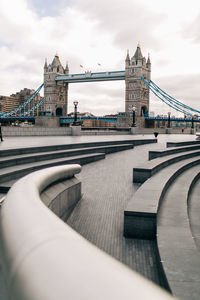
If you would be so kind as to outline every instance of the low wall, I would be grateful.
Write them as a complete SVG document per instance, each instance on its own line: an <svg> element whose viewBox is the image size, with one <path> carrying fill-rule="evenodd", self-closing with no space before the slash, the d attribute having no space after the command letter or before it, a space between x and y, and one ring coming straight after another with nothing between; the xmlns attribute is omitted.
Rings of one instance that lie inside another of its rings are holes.
<svg viewBox="0 0 200 300"><path fill-rule="evenodd" d="M3 136L54 136L52 135L59 136L65 136L70 135L72 134L71 129L71 127L45 127L35 126L27 127L9 126L2 126L2 132Z"/></svg>
<svg viewBox="0 0 200 300"><path fill-rule="evenodd" d="M71 136L72 134L72 127L52 127L32 126L28 127L10 126L2 126L2 132L3 136L58 136ZM89 130L83 129L80 134L83 135L130 135L132 131L128 131L96 130ZM134 133L132 134L154 134L152 133L157 132L160 134L166 134L166 128L139 128L135 127L134 129ZM173 134L195 134L195 130L193 133L190 128L185 129L183 133L181 128L172 128L174 129L170 129L170 133Z"/></svg>
<svg viewBox="0 0 200 300"><path fill-rule="evenodd" d="M72 179L74 175L80 171L80 166L76 165L68 165L45 169L38 171L26 176L15 183L8 193L1 208L0 215L0 223L1 243L3 250L3 259L9 294L9 299L18 300L62 300L71 299L76 300L85 299L89 300L96 299L100 299L119 300L123 299L130 300L149 299L168 300L173 299L170 295L111 257L92 245L63 222L42 203L40 194L43 194L43 200L48 202L48 206L59 214L59 209L61 204L62 192L56 192L56 196L50 196L50 188L61 180ZM59 194L59 205L53 203ZM48 194L46 198L44 194ZM55 186L52 191L55 191Z"/></svg>

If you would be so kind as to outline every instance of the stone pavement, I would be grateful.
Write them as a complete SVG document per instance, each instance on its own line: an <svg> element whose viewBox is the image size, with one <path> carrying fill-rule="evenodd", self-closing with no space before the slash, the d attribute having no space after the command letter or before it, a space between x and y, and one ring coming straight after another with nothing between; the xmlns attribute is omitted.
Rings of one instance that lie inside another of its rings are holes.
<svg viewBox="0 0 200 300"><path fill-rule="evenodd" d="M133 167L148 159L148 149L156 150L166 145L166 141L195 140L196 137L191 135L158 135L158 144L152 144L135 147L134 149L108 155L105 160L90 164L83 167L79 177L82 182L83 198L77 206L68 221L68 224L97 246L145 276L158 284L162 285L162 281L159 275L159 271L156 266L156 246L154 241L139 240L127 239L123 238L123 212L130 198L137 190L138 186L132 183L132 177ZM90 136L72 137L68 136L44 137L5 137L3 142L0 142L0 150L14 148L49 145L109 140L150 138L154 135L139 135L133 136L129 135L121 136ZM0 259L0 299L6 299L1 267L1 256Z"/></svg>
<svg viewBox="0 0 200 300"><path fill-rule="evenodd" d="M69 225L94 244L109 254L143 275L161 286L165 285L159 273L156 262L156 246L155 241L142 240L138 239L125 239L123 236L123 212L129 200L136 191L139 185L133 184L132 179L133 167L148 160L148 149L156 150L166 145L166 141L180 140L180 136L164 135L158 136L158 144L145 145L136 147L134 149L125 151L107 156L105 160L92 163L83 167L81 173L77 176L82 182L82 187L83 197L74 210L67 222ZM184 140L194 140L195 136L184 136Z"/></svg>

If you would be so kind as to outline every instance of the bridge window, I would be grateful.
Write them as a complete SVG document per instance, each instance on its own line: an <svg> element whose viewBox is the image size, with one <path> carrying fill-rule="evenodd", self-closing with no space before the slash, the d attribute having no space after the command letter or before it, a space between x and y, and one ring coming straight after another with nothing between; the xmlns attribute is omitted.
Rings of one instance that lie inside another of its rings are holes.
<svg viewBox="0 0 200 300"><path fill-rule="evenodd" d="M130 93L129 96L129 100L135 99L136 97L137 96L133 93Z"/></svg>

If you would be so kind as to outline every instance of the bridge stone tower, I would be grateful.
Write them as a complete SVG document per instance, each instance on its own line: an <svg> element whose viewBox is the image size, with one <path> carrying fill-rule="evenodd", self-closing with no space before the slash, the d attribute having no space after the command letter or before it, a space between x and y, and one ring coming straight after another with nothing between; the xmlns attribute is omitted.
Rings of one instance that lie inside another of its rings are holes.
<svg viewBox="0 0 200 300"><path fill-rule="evenodd" d="M56 54L51 64L47 65L47 60L45 61L44 70L44 92L45 102L42 108L42 110L45 114L53 116L64 116L67 114L68 106L68 84L63 82L64 81L56 81L55 78L58 75L69 74L69 69L67 63L65 69L63 67L59 59L59 58L58 54Z"/></svg>
<svg viewBox="0 0 200 300"><path fill-rule="evenodd" d="M129 52L127 52L127 56L125 62L125 83L126 87L125 96L125 112L128 113L130 112L132 107L135 106L136 108L136 113L137 119L136 124L140 127L144 127L144 114L149 112L149 90L140 77L143 76L148 82L151 77L151 64L149 56L147 62L145 57L143 57L140 46L138 43L134 56L130 60Z"/></svg>

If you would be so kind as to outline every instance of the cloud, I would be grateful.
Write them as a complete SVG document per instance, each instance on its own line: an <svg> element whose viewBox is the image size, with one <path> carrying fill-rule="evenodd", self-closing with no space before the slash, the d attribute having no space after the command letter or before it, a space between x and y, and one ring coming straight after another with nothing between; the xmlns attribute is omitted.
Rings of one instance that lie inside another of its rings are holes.
<svg viewBox="0 0 200 300"><path fill-rule="evenodd" d="M159 24L166 18L166 14L163 13L161 14L154 12L146 7L138 1L132 0L121 1L109 0L96 1L92 0L79 0L76 8L87 13L88 17L92 19L98 20L97 26L100 31L104 30L108 32L112 32L113 36L113 41L116 46L123 50L129 48L133 50L139 41L147 47L154 49L159 48L161 45L160 41L154 35L154 31Z"/></svg>
<svg viewBox="0 0 200 300"><path fill-rule="evenodd" d="M194 13L200 2L191 0L194 5L182 3L182 13L177 16L178 6L178 1L172 0L165 2L154 0L129 0L123 1L109 0L105 1L87 0L60 0L56 1L50 0L45 1L33 0L1 0L0 5L0 46L1 66L0 73L1 89L0 94L9 95L26 87L36 89L43 82L43 69L45 57L51 63L56 52L58 52L61 61L64 66L68 60L70 73L81 73L86 70L99 71L123 70L127 47L130 49L130 56L134 54L138 41L140 41L143 55L147 56L147 52L151 52L152 70L152 79L178 98L190 102L197 107L199 91L198 80L199 72L197 60L199 53L199 29L200 16ZM108 83L99 83L70 85L69 92L69 107L73 111L73 100L78 99L79 107L82 111L86 110L100 115L104 113L112 113L124 110L124 82L110 82ZM192 15L186 13L190 10L194 10ZM101 63L101 68L97 67L97 63ZM85 68L80 70L80 64ZM155 109L161 104L156 104ZM186 14L188 18L185 23Z"/></svg>
<svg viewBox="0 0 200 300"><path fill-rule="evenodd" d="M184 104L185 104L195 109L200 110L199 107L199 102L200 86L199 84L200 74L189 74L187 75L183 75L158 78L157 79L155 78L154 82L163 90L171 96ZM159 111L161 103L161 101L151 94L152 101L151 110L154 111ZM165 104L162 105L162 110L166 112L171 110L172 109Z"/></svg>
<svg viewBox="0 0 200 300"><path fill-rule="evenodd" d="M199 30L200 24L200 14L191 22L189 22L185 23L181 31L182 37L192 41L195 43L199 43L200 41L200 34Z"/></svg>

